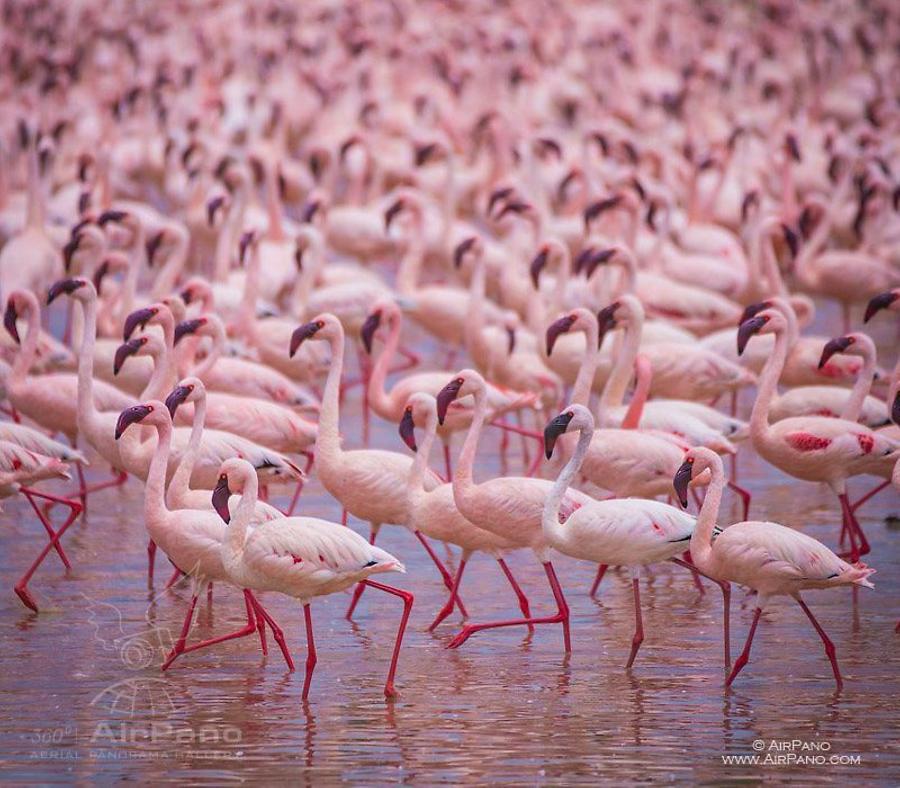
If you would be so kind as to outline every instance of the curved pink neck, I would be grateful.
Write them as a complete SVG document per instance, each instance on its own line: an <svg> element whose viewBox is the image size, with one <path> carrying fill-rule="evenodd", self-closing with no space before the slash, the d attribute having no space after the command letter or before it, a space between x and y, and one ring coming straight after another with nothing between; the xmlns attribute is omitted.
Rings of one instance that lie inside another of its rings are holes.
<svg viewBox="0 0 900 788"><path fill-rule="evenodd" d="M643 355L638 355L635 361L636 385L630 404L621 424L622 429L636 429L639 425L648 396L652 380L652 368L649 358Z"/></svg>

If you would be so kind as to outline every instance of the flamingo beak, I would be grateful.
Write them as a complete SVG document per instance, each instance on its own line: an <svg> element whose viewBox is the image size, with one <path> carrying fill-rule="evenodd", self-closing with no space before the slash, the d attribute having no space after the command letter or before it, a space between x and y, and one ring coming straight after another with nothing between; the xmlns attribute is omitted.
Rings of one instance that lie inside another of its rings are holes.
<svg viewBox="0 0 900 788"><path fill-rule="evenodd" d="M381 310L376 310L369 315L365 321L361 329L361 339L367 354L371 356L374 336L380 326L382 317Z"/></svg>
<svg viewBox="0 0 900 788"><path fill-rule="evenodd" d="M192 386L176 386L169 394L166 398L166 406L169 410L169 415L174 419L179 405L183 405L185 401L193 390Z"/></svg>
<svg viewBox="0 0 900 788"><path fill-rule="evenodd" d="M739 356L742 355L750 338L758 333L761 328L768 322L768 317L761 315L749 319L740 324L737 335L737 351Z"/></svg>
<svg viewBox="0 0 900 788"><path fill-rule="evenodd" d="M110 267L108 260L104 260L94 273L93 282L95 289L99 295L101 291L103 279L108 275Z"/></svg>
<svg viewBox="0 0 900 788"><path fill-rule="evenodd" d="M618 302L614 302L598 312L597 318L598 324L598 349L602 346L606 333L615 328L616 324L615 314L621 304Z"/></svg>
<svg viewBox="0 0 900 788"><path fill-rule="evenodd" d="M417 452L417 446L415 438L414 425L413 417L411 408L406 408L399 424L399 432L400 436L404 442L413 452Z"/></svg>
<svg viewBox="0 0 900 788"><path fill-rule="evenodd" d="M575 316L567 315L557 320L549 326L546 331L546 345L547 355L550 356L557 340L560 335L568 332L571 328L575 321Z"/></svg>
<svg viewBox="0 0 900 788"><path fill-rule="evenodd" d="M763 310L771 307L771 303L767 301L764 301L746 306L738 322L739 326L756 315Z"/></svg>
<svg viewBox="0 0 900 788"><path fill-rule="evenodd" d="M101 213L97 220L97 224L102 227L111 222L114 223L120 223L125 219L127 215L124 211L114 210L108 210Z"/></svg>
<svg viewBox="0 0 900 788"><path fill-rule="evenodd" d="M306 204L303 210L301 218L301 223L311 223L321 206L320 200L312 200Z"/></svg>
<svg viewBox="0 0 900 788"><path fill-rule="evenodd" d="M208 226L213 227L217 211L223 206L225 200L224 196L220 195L208 201L206 208Z"/></svg>
<svg viewBox="0 0 900 788"><path fill-rule="evenodd" d="M559 437L567 432L570 423L574 415L572 412L565 411L554 418L546 425L544 432L544 441L545 455L548 460L552 457L555 445Z"/></svg>
<svg viewBox="0 0 900 788"><path fill-rule="evenodd" d="M785 241L789 248L792 258L796 258L799 250L799 240L795 231L786 224L781 224L782 231Z"/></svg>
<svg viewBox="0 0 900 788"><path fill-rule="evenodd" d="M313 321L302 325L296 329L291 336L289 352L289 356L293 358L302 343L316 334L321 327L317 321Z"/></svg>
<svg viewBox="0 0 900 788"><path fill-rule="evenodd" d="M548 262L549 250L545 247L543 247L533 260L530 266L530 274L531 280L535 289L539 289L539 283L541 272Z"/></svg>
<svg viewBox="0 0 900 788"><path fill-rule="evenodd" d="M125 321L123 331L123 340L128 341L138 326L143 330L146 326L150 319L156 315L158 310L154 306L137 310L129 314Z"/></svg>
<svg viewBox="0 0 900 788"><path fill-rule="evenodd" d="M900 425L900 390L895 395L894 400L892 406L892 418L895 424Z"/></svg>
<svg viewBox="0 0 900 788"><path fill-rule="evenodd" d="M203 325L207 322L205 318L197 318L180 322L175 328L174 333L174 344L177 345L180 340L185 336L193 334Z"/></svg>
<svg viewBox="0 0 900 788"><path fill-rule="evenodd" d="M679 468L673 479L673 486L680 504L683 508L687 508L688 504L687 494L689 485L692 479L693 473L693 463L685 461Z"/></svg>
<svg viewBox="0 0 900 788"><path fill-rule="evenodd" d="M142 338L136 338L128 341L119 346L115 352L113 369L114 375L118 375L123 365L127 358L135 354L146 341Z"/></svg>
<svg viewBox="0 0 900 788"><path fill-rule="evenodd" d="M71 278L60 280L54 283L50 288L48 292L47 303L49 306L59 295L64 294L68 295L86 284L85 280Z"/></svg>
<svg viewBox="0 0 900 788"><path fill-rule="evenodd" d="M889 308L900 296L900 290L893 290L877 295L870 300L867 306L864 317L865 324L880 310Z"/></svg>
<svg viewBox="0 0 900 788"><path fill-rule="evenodd" d="M453 259L454 268L458 269L461 267L463 259L468 252L475 244L477 239L473 236L462 241L454 248Z"/></svg>
<svg viewBox="0 0 900 788"><path fill-rule="evenodd" d="M242 234L239 240L239 260L242 265L245 261L246 253L247 249L253 241L255 236L253 231L249 231Z"/></svg>
<svg viewBox="0 0 900 788"><path fill-rule="evenodd" d="M612 259L616 252L616 248L610 248L597 251L592 251L585 261L582 262L585 272L586 278L590 279L599 265L605 264Z"/></svg>
<svg viewBox="0 0 900 788"><path fill-rule="evenodd" d="M228 506L231 493L229 488L227 476L223 473L219 478L217 484L212 493L212 502L215 510L227 525L230 521L231 517Z"/></svg>
<svg viewBox="0 0 900 788"><path fill-rule="evenodd" d="M448 383L438 394L436 398L438 419L440 425L443 425L450 405L457 397L464 382L462 378L455 378Z"/></svg>
<svg viewBox="0 0 900 788"><path fill-rule="evenodd" d="M148 266L153 267L156 255L164 239L164 231L159 231L146 242L146 249Z"/></svg>
<svg viewBox="0 0 900 788"><path fill-rule="evenodd" d="M844 337L835 338L826 343L823 349L818 365L818 369L822 369L833 355L844 352L854 341L851 337L843 336Z"/></svg>
<svg viewBox="0 0 900 788"><path fill-rule="evenodd" d="M4 316L4 326L13 339L17 344L21 344L21 340L18 332L16 323L18 316L15 305L11 298L7 305Z"/></svg>
<svg viewBox="0 0 900 788"><path fill-rule="evenodd" d="M81 239L81 234L76 234L67 242L62 251L64 263L64 269L67 274L70 271L74 255L78 249Z"/></svg>
<svg viewBox="0 0 900 788"><path fill-rule="evenodd" d="M398 199L384 212L384 230L386 234L389 232L391 225L396 217L404 208L404 202L402 199Z"/></svg>
<svg viewBox="0 0 900 788"><path fill-rule="evenodd" d="M507 326L506 330L508 338L508 344L507 349L508 355L512 355L515 349L516 345L516 328L511 326Z"/></svg>
<svg viewBox="0 0 900 788"><path fill-rule="evenodd" d="M118 418L115 430L115 439L119 440L127 428L132 424L141 422L147 415L152 412L153 408L147 405L137 405L124 409Z"/></svg>

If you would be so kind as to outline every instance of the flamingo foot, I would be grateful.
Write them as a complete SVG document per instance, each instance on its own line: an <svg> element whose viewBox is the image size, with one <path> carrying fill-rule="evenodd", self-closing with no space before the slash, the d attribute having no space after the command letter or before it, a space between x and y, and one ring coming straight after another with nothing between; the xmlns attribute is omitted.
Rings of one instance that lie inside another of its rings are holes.
<svg viewBox="0 0 900 788"><path fill-rule="evenodd" d="M39 610L37 604L27 587L23 585L16 585L14 589L16 593L25 606L37 613Z"/></svg>

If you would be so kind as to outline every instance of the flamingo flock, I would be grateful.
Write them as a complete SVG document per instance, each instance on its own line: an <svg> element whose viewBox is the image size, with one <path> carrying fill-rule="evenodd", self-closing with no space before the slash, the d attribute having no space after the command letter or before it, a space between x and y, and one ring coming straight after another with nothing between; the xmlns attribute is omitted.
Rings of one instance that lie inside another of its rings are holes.
<svg viewBox="0 0 900 788"><path fill-rule="evenodd" d="M838 689L844 684L835 647L800 592L850 585L872 588L871 545L856 513L873 495L900 490L900 362L874 340L900 325L900 112L890 88L898 10L859 2L810 6L668 4L660 16L628 1L616 5L462 2L126 4L52 2L5 4L0 129L0 389L0 498L22 495L41 524L41 548L14 588L33 615L42 603L29 584L52 552L69 571L65 539L101 491L142 484L150 585L160 551L174 567L166 587L188 580L192 596L164 670L199 649L250 636L266 654L268 630L293 673L288 637L263 604L274 593L300 601L308 648L301 698L309 699L317 659L311 607L321 597L347 592L350 619L368 588L394 598L399 616L383 694L396 697L403 643L413 619L414 593L374 576L406 572L404 562L375 544L384 525L404 533L403 550L425 549L437 573L409 583L443 582L447 601L421 627L436 632L458 614L464 624L445 643L452 650L491 630L516 628L572 646L568 593L599 593L608 566L630 571L635 627L625 668L633 670L643 641L641 577L674 562L702 594L704 577L721 588L725 687L746 667L762 615L775 596L794 598L823 643ZM825 483L843 523L828 547L792 525L749 519L755 502L738 475L747 454L777 469L801 495ZM191 641L197 606L213 584L241 592L247 622L234 632ZM522 615L498 619L466 569L477 551L496 559ZM538 613L506 560L520 550L534 556L545 573L554 608ZM745 647L731 662L731 586L756 595ZM304 513L304 488L315 481L344 511L340 523ZM834 301L844 321L828 335L810 332L816 309ZM597 567L591 590L576 588L559 554ZM372 418L394 426L395 440L372 446ZM489 451L500 454L501 472L488 476L479 460ZM864 475L875 486L855 499L849 483ZM727 490L741 506L740 521L722 501Z"/></svg>

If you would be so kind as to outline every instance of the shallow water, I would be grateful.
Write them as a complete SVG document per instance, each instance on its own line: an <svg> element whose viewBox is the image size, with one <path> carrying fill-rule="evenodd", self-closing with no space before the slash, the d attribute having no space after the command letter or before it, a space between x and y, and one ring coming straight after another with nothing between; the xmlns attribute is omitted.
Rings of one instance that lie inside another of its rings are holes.
<svg viewBox="0 0 900 788"><path fill-rule="evenodd" d="M401 609L398 599L367 590L352 624L342 617L349 597L341 594L313 604L319 660L308 705L300 701L305 650L302 610L293 601L268 594L265 604L285 629L299 672L287 674L276 648L262 659L256 640L246 639L184 656L164 675L159 670L162 651L179 632L189 594L185 587L161 593L170 567L158 559L155 591L148 589L139 484L95 495L86 522L73 526L63 542L75 568L66 575L52 554L30 584L42 611L33 616L8 589L0 595L4 647L0 651L0 772L7 781L83 782L124 776L156 781L222 783L243 780L386 783L557 783L652 780L702 783L899 781L895 695L898 687L898 521L900 498L888 490L859 511L873 550L876 590L808 592L807 600L836 645L846 687L837 695L822 645L796 604L781 602L762 618L750 663L730 691L723 690L720 595L713 585L699 596L688 573L674 566L655 567L641 582L646 639L632 672L624 671L634 624L628 573L608 572L596 601L587 596L595 567L560 557L555 562L572 611L573 654L564 659L560 627L540 627L531 638L519 629L478 633L458 652L444 648L460 621L455 614L431 636L424 630L446 598L439 577L412 536L398 527L383 527L378 542L406 562L408 575L384 578L417 594L397 677L401 698L389 703L380 694ZM738 461L742 479L754 492L753 518L779 520L835 546L840 514L828 490L791 480L768 468L745 447ZM0 588L9 589L40 543L36 521L21 501L10 499L0 517ZM467 569L461 593L475 621L518 615L514 597L494 561L481 555ZM192 638L207 637L240 627L243 605L238 592L217 585L211 610L202 604ZM550 611L552 600L540 565L522 551L508 560L537 612ZM752 614L753 600L734 589L731 651L739 653ZM340 510L313 479L301 498L304 512L339 519ZM403 450L394 427L375 420L373 445ZM484 445L479 474L498 472L496 433ZM344 424L350 446L358 443L357 399L349 397ZM723 756L757 755L757 765L725 764ZM869 488L871 479L853 481L855 494ZM821 758L822 763L787 763L800 756ZM739 519L737 507L723 511L723 521ZM890 330L879 328L882 343L890 343Z"/></svg>

